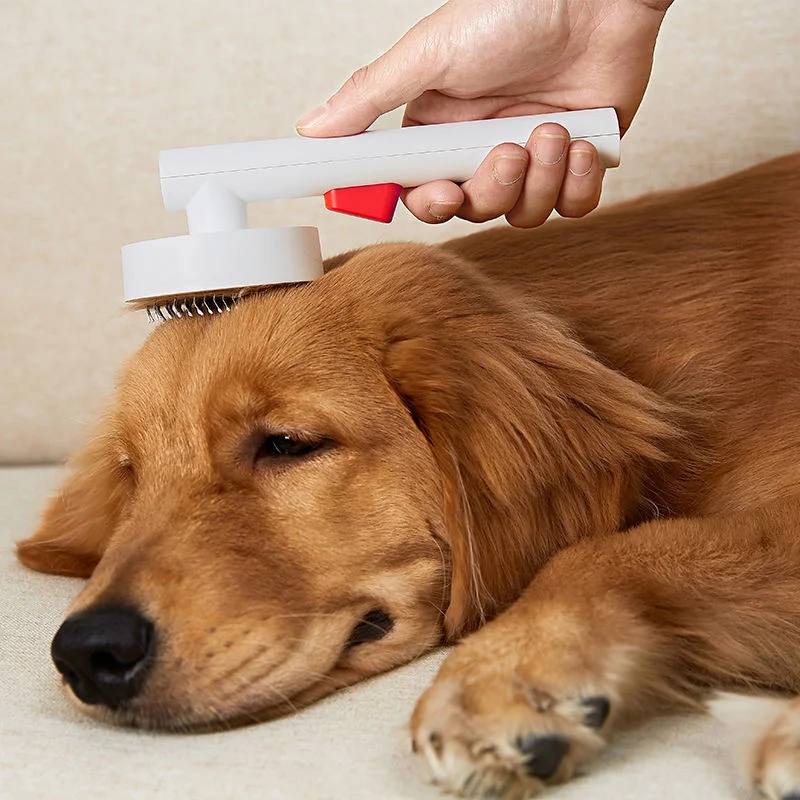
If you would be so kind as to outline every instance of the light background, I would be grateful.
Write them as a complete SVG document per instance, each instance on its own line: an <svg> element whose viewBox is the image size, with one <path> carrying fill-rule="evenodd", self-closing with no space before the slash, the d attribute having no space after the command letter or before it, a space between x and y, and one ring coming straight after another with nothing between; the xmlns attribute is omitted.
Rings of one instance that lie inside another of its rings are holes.
<svg viewBox="0 0 800 800"><path fill-rule="evenodd" d="M149 332L144 316L122 311L119 247L128 242L184 232L182 215L163 212L156 173L159 149L291 135L295 119L329 95L355 68L375 57L437 3L419 0L273 2L269 0L136 0L0 0L0 177L0 264L4 305L0 317L0 463L46 462L61 459L81 441L85 424L94 418L121 362ZM623 166L607 177L604 203L658 188L692 184L800 147L800 19L796 0L675 0L659 41L654 75L639 117L624 143ZM327 213L318 199L268 204L253 210L253 225L308 224L319 226L325 254L386 238L436 240L474 229L465 223L426 227L402 211L391 228ZM400 124L397 114L384 124Z"/></svg>

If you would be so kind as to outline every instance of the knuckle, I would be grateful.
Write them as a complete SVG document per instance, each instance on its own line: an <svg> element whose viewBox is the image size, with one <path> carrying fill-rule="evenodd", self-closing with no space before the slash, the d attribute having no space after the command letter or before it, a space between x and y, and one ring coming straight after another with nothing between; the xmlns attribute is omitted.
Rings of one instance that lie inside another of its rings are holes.
<svg viewBox="0 0 800 800"><path fill-rule="evenodd" d="M538 227L544 223L549 217L553 209L537 212L528 210L519 212L515 210L508 212L505 216L508 223L514 227L528 229Z"/></svg>
<svg viewBox="0 0 800 800"><path fill-rule="evenodd" d="M346 82L351 88L356 96L377 116L384 112L377 101L376 102L370 87L373 85L372 76L373 69L371 63L361 67L353 73Z"/></svg>
<svg viewBox="0 0 800 800"><path fill-rule="evenodd" d="M481 223L489 221L500 215L499 213L494 213L485 209L477 208L473 206L465 206L458 212L457 216L460 218L473 223Z"/></svg>
<svg viewBox="0 0 800 800"><path fill-rule="evenodd" d="M515 204L516 198L505 198L489 195L479 195L470 199L469 203L463 208L463 218L476 223L489 221L497 218L509 212Z"/></svg>
<svg viewBox="0 0 800 800"><path fill-rule="evenodd" d="M365 87L368 83L369 79L370 65L364 65L351 74L351 75L347 82L360 94L364 94Z"/></svg>
<svg viewBox="0 0 800 800"><path fill-rule="evenodd" d="M583 196L579 196L565 197L557 203L556 209L561 216L571 218L577 218L585 216L598 207L600 199L599 191Z"/></svg>

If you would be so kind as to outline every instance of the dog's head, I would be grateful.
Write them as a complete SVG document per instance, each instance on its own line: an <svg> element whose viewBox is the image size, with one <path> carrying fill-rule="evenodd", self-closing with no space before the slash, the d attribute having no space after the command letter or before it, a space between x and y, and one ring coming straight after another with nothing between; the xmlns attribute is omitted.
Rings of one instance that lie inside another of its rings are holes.
<svg viewBox="0 0 800 800"><path fill-rule="evenodd" d="M171 321L159 327L125 368L110 414L47 511L37 534L19 545L20 560L37 570L91 577L53 643L53 658L82 707L116 720L156 726L192 726L253 719L305 704L338 688L411 659L447 637L454 638L514 598L546 556L596 523L613 528L620 514L619 470L666 430L644 397L627 423L612 407L629 387L598 378L601 368L546 317L519 310L474 270L434 248L387 246L362 251L315 283L256 294L220 316ZM616 439L595 423L613 417ZM547 496L547 507L534 512L536 494ZM581 397L579 409L564 399L570 391Z"/></svg>

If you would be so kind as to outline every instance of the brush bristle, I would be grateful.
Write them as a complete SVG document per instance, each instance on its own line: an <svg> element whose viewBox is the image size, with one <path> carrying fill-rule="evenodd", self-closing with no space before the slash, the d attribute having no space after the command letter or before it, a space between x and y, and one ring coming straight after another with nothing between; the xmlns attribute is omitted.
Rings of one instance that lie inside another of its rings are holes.
<svg viewBox="0 0 800 800"><path fill-rule="evenodd" d="M185 317L208 316L229 311L244 294L228 295L219 294L176 298L146 305L148 319L152 322L157 322Z"/></svg>

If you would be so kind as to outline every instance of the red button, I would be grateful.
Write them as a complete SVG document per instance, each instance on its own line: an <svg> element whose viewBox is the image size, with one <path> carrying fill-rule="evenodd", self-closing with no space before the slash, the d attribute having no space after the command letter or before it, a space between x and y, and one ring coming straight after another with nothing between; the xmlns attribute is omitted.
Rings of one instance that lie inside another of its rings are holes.
<svg viewBox="0 0 800 800"><path fill-rule="evenodd" d="M392 183L341 188L330 190L324 194L326 208L333 211L385 223L391 222L402 188L399 184Z"/></svg>

